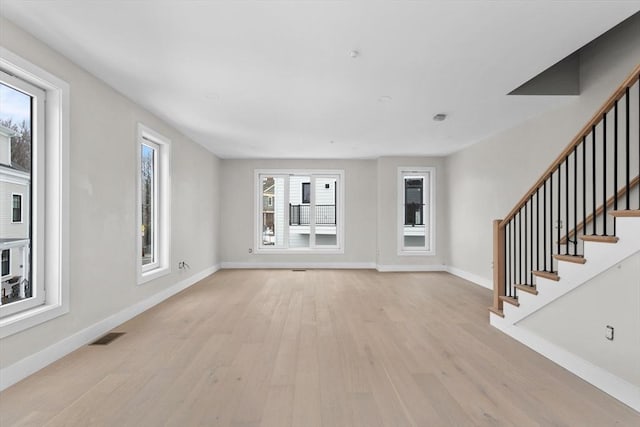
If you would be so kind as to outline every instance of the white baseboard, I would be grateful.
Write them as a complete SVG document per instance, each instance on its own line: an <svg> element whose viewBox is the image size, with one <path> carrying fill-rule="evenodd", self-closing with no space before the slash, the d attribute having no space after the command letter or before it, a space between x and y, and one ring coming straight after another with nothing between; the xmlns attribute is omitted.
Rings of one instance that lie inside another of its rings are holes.
<svg viewBox="0 0 640 427"><path fill-rule="evenodd" d="M488 289L493 289L493 285L492 280L490 280L472 273L450 266L446 268L449 273L471 282L478 285Z"/></svg>
<svg viewBox="0 0 640 427"><path fill-rule="evenodd" d="M335 263L325 262L244 262L221 262L221 269L376 269L376 263L356 262L337 262Z"/></svg>
<svg viewBox="0 0 640 427"><path fill-rule="evenodd" d="M98 338L114 328L156 305L219 270L219 265L215 265L191 276L160 292L127 308L80 331L38 352L0 370L0 391L5 389L79 348Z"/></svg>
<svg viewBox="0 0 640 427"><path fill-rule="evenodd" d="M442 265L388 265L378 264L376 267L377 271L382 272L436 272L447 271L446 266Z"/></svg>
<svg viewBox="0 0 640 427"><path fill-rule="evenodd" d="M490 317L492 325L506 334L537 352L625 404L640 413L640 388L622 379L599 367L521 327L510 325L507 321L492 314Z"/></svg>

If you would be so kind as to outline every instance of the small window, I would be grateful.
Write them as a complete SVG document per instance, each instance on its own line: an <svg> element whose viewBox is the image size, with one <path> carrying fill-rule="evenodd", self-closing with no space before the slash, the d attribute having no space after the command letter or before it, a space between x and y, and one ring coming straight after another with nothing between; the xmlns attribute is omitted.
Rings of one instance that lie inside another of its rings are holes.
<svg viewBox="0 0 640 427"><path fill-rule="evenodd" d="M170 141L159 134L140 124L138 131L139 151L138 210L139 220L138 225L139 283L143 283L165 274L169 273L169 231L170 219L169 198L170 194L169 169L169 155Z"/></svg>
<svg viewBox="0 0 640 427"><path fill-rule="evenodd" d="M15 223L22 223L22 195L20 194L13 194L12 197L12 222Z"/></svg>
<svg viewBox="0 0 640 427"><path fill-rule="evenodd" d="M309 204L311 200L310 187L310 182L303 182L302 185L302 199L301 203L305 204Z"/></svg>
<svg viewBox="0 0 640 427"><path fill-rule="evenodd" d="M1 276L4 277L10 275L10 250L2 250L1 257Z"/></svg>

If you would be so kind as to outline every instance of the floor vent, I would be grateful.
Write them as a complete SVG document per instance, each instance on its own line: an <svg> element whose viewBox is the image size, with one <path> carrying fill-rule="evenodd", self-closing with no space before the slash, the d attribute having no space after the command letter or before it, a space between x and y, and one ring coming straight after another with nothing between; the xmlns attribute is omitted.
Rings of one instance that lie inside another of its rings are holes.
<svg viewBox="0 0 640 427"><path fill-rule="evenodd" d="M116 339L125 334L125 332L110 332L91 343L88 345L107 345L114 341Z"/></svg>
<svg viewBox="0 0 640 427"><path fill-rule="evenodd" d="M292 269L293 272L305 272L308 270L304 269Z"/></svg>

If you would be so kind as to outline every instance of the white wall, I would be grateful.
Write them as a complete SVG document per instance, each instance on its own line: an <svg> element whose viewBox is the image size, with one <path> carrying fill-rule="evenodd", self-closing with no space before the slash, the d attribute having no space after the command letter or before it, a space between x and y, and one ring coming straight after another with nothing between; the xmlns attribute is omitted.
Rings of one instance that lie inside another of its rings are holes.
<svg viewBox="0 0 640 427"><path fill-rule="evenodd" d="M383 157L378 159L377 167L378 215L377 232L379 241L377 263L381 266L414 268L418 267L431 268L440 268L447 263L449 248L446 225L449 221L447 211L448 195L446 182L447 178L444 168L446 159L438 157ZM435 199L436 208L435 243L435 255L431 256L420 255L398 256L398 194L398 167L435 167L436 190Z"/></svg>
<svg viewBox="0 0 640 427"><path fill-rule="evenodd" d="M640 387L640 252L632 256L543 308L529 317L518 323L518 325L602 368L627 381ZM605 329L607 325L614 326L614 340L610 341L605 338Z"/></svg>
<svg viewBox="0 0 640 427"><path fill-rule="evenodd" d="M448 157L445 164L448 199L448 214L447 233L450 246L450 266L491 281L492 273L492 219L502 219L524 194L631 71L640 61L640 26L636 17L613 31L607 38L594 42L582 53L580 75L582 92L580 96L569 99L564 106L533 118L518 126L495 135Z"/></svg>
<svg viewBox="0 0 640 427"><path fill-rule="evenodd" d="M222 174L224 182L221 188L221 215L224 220L224 225L221 230L221 258L223 263L237 266L268 263L319 263L340 264L346 266L357 264L367 264L371 266L375 263L376 233L376 161L372 160L223 160L222 165ZM255 197L254 169L343 169L345 173L344 181L345 193L345 247L344 254L321 254L317 255L289 254L282 255L249 253L249 248L254 249Z"/></svg>
<svg viewBox="0 0 640 427"><path fill-rule="evenodd" d="M184 137L169 126L6 20L0 20L1 33L3 46L70 84L70 304L70 313L53 320L0 340L0 367L4 368L139 302L160 293L181 280L215 265L219 260L217 234L219 219L218 189L220 161L208 151ZM136 125L140 121L172 140L172 211L171 274L140 286L136 286L136 156L138 148L136 140ZM178 260L185 260L191 265L191 271L177 271Z"/></svg>

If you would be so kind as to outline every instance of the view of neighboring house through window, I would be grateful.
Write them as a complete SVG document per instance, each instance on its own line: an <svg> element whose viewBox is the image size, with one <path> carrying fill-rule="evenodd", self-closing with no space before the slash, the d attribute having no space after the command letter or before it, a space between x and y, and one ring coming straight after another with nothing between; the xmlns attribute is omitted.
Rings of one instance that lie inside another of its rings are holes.
<svg viewBox="0 0 640 427"><path fill-rule="evenodd" d="M43 92L10 76L2 76L0 82L0 195L2 212L0 214L0 248L2 252L2 276L0 304L4 315L21 310L42 302L43 298L36 298L31 285L32 281L31 254L32 223L33 219L29 214L32 188L32 121L33 107L37 108L36 97L44 97ZM23 303L32 299L28 306Z"/></svg>
<svg viewBox="0 0 640 427"><path fill-rule="evenodd" d="M398 246L400 254L406 254L425 255L433 252L433 188L434 168L399 168L399 175L398 192L399 206L398 217L399 221L398 228Z"/></svg>
<svg viewBox="0 0 640 427"><path fill-rule="evenodd" d="M267 252L276 250L299 250L304 251L323 250L342 251L342 208L341 201L342 171L281 171L256 171L258 190L258 231L258 249Z"/></svg>
<svg viewBox="0 0 640 427"><path fill-rule="evenodd" d="M20 194L13 194L12 197L12 222L14 223L18 223L22 222L22 195Z"/></svg>

